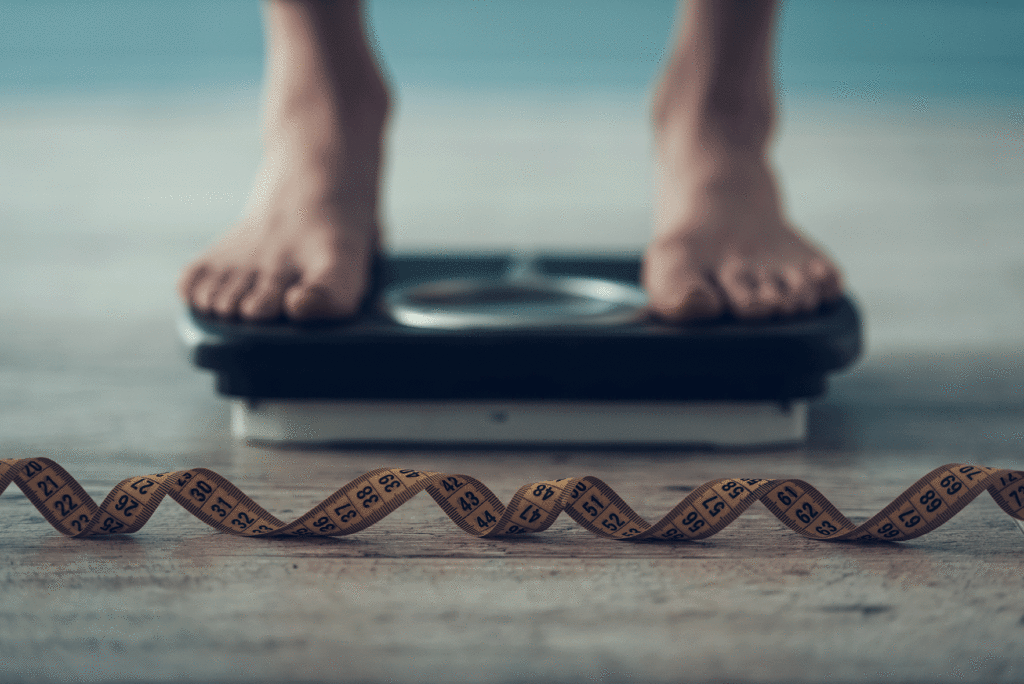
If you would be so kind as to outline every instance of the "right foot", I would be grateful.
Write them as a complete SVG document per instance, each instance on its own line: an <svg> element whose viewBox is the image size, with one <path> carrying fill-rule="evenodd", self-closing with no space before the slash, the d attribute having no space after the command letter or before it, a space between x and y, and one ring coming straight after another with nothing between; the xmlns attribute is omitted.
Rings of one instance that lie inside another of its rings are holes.
<svg viewBox="0 0 1024 684"><path fill-rule="evenodd" d="M362 69L348 61L341 69L331 64L332 55L314 50L317 34L306 25L325 18L299 3L271 3L269 14L272 53L265 142L265 160L253 189L242 221L186 268L179 283L179 295L198 314L257 322L284 318L297 321L342 319L357 313L366 292L371 264L380 242L377 209L382 140L388 106L385 85L367 52Z"/></svg>
<svg viewBox="0 0 1024 684"><path fill-rule="evenodd" d="M654 311L668 321L683 322L718 318L727 312L739 319L759 319L808 313L842 296L840 273L826 255L786 220L771 169L764 156L694 138L699 126L674 124L659 130L658 192L655 217L656 235L645 254L643 278Z"/></svg>
<svg viewBox="0 0 1024 684"><path fill-rule="evenodd" d="M657 195L655 205L655 237L645 254L643 276L653 311L667 320L678 322L715 319L727 313L739 319L760 319L808 313L842 296L841 275L830 259L787 221L766 153L775 113L769 49L774 3L738 0L691 0L683 32L671 54L654 98L657 158Z"/></svg>

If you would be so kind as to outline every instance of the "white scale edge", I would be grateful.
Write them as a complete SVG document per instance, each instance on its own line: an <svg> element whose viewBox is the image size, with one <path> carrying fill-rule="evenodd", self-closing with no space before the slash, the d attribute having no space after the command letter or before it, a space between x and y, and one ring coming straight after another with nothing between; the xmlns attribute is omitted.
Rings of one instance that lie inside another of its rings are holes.
<svg viewBox="0 0 1024 684"><path fill-rule="evenodd" d="M568 445L710 445L728 447L749 447L802 442L806 436L808 402L796 400L785 404L770 402L666 402L444 401L231 400L231 425L234 438L258 442L306 444L353 443L466 445L537 444Z"/></svg>

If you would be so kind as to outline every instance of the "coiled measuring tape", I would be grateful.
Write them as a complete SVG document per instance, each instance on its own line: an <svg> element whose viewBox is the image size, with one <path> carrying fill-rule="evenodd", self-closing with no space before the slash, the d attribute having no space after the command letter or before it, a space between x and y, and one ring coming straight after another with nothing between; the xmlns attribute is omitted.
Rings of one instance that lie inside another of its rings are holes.
<svg viewBox="0 0 1024 684"><path fill-rule="evenodd" d="M166 495L215 530L245 536L342 536L356 533L378 522L421 491L426 491L459 528L479 538L542 532L563 512L593 534L613 539L700 540L718 533L758 500L795 533L817 540L906 541L938 528L986 489L1008 516L1024 521L1024 472L965 464L949 464L929 472L873 517L858 526L849 520L814 487L801 479L718 478L699 486L654 525L641 518L604 482L593 476L536 482L520 488L506 507L487 487L471 476L384 467L359 476L293 522L280 521L218 473L202 467L124 479L98 505L58 463L46 458L0 460L0 495L13 481L53 527L67 536L76 537L131 533L140 530Z"/></svg>

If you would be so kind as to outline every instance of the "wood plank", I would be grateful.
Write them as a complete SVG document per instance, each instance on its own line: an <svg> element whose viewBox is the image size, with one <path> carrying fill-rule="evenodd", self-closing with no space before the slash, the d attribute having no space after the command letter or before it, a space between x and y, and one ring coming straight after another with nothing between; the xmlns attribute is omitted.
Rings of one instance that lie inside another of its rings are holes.
<svg viewBox="0 0 1024 684"><path fill-rule="evenodd" d="M169 501L136 536L75 541L56 535L16 488L0 496L0 683L59 681L394 682L531 681L1018 682L1024 677L1024 535L985 495L931 535L903 544L825 544L797 537L757 504L723 533L704 542L670 544L616 542L595 538L564 518L535 538L477 540L463 533L423 494L368 531L343 539L243 539L214 533ZM66 220L66 198L20 191L5 254L4 273L12 287L0 300L0 457L49 456L61 462L98 501L123 477L201 465L218 470L281 518L298 515L362 472L385 465L468 473L488 484L505 501L525 482L591 473L603 479L651 521L706 480L724 476L799 477L817 485L846 515L863 521L933 467L955 461L1024 469L1024 364L1018 348L1020 283L1005 276L1019 266L1018 193L1021 174L1001 173L985 154L970 156L982 137L997 147L1006 136L947 121L914 136L889 161L901 169L900 184L873 173L902 122L881 139L868 124L843 136L835 173L804 183L798 194L824 198L807 216L823 234L834 228L854 284L862 286L871 339L886 343L812 408L810 442L800 449L738 453L642 451L286 451L234 444L227 435L225 410L212 393L210 378L189 369L173 336L173 281L179 264L195 250L194 238L136 231L136 215L98 210L82 233L58 240L41 229ZM782 159L794 169L817 169L818 150L834 148L838 126L825 117L799 135L802 147ZM927 172L904 173L916 168L979 169L973 186L954 178L942 186L946 204L933 205L936 182ZM27 117L32 129L11 129L33 149L62 126ZM848 231L845 205L870 224ZM232 155L210 137L209 161ZM990 245L963 260L980 233ZM823 187L829 184L844 187L841 205ZM864 193L864 176L889 193ZM981 188L1002 188L998 207ZM933 235L927 256L920 255L921 235ZM943 146L950 136L966 130L954 149ZM927 341L926 349L898 346L906 340ZM895 263L909 269L883 278Z"/></svg>

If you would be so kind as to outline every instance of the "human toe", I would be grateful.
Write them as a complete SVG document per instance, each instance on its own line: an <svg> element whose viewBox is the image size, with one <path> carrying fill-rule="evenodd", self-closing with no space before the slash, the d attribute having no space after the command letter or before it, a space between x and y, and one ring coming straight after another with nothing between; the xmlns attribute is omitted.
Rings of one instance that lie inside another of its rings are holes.
<svg viewBox="0 0 1024 684"><path fill-rule="evenodd" d="M286 273L279 271L272 271L258 275L253 287L241 300L238 307L238 312L241 318L255 322L264 322L280 318L283 312L283 303L285 290L294 279L289 277Z"/></svg>
<svg viewBox="0 0 1024 684"><path fill-rule="evenodd" d="M686 322L713 319L720 317L724 308L721 300L710 283L702 277L670 279L649 289L650 305L653 311L662 318L674 322Z"/></svg>
<svg viewBox="0 0 1024 684"><path fill-rule="evenodd" d="M300 321L327 320L348 318L357 313L359 302L353 293L340 290L325 283L301 283L293 286L285 293L284 308L289 319Z"/></svg>
<svg viewBox="0 0 1024 684"><path fill-rule="evenodd" d="M779 277L786 294L785 314L793 315L809 313L815 310L820 305L820 298L817 288L811 282L807 274L800 267L789 265L780 272Z"/></svg>
<svg viewBox="0 0 1024 684"><path fill-rule="evenodd" d="M644 258L642 277L643 283L648 293L650 309L659 317L677 323L718 318L725 311L722 299L714 285L702 271L701 266L690 257L688 250L673 242L657 241L652 244Z"/></svg>
<svg viewBox="0 0 1024 684"><path fill-rule="evenodd" d="M356 315L367 287L368 268L360 268L357 262L332 258L323 260L308 270L300 281L289 287L284 296L284 308L286 316L291 319L301 321L343 319Z"/></svg>
<svg viewBox="0 0 1024 684"><path fill-rule="evenodd" d="M760 319L768 317L772 314L772 308L762 297L770 292L765 290L757 275L747 267L728 263L718 272L718 282L725 296L726 306L739 319Z"/></svg>
<svg viewBox="0 0 1024 684"><path fill-rule="evenodd" d="M782 317L792 317L814 309L817 305L817 296L812 290L807 279L801 272L799 268L791 264L786 264L776 268L765 274L765 278L770 280L772 287L771 305L774 315Z"/></svg>
<svg viewBox="0 0 1024 684"><path fill-rule="evenodd" d="M757 306L765 317L793 315L795 308L795 299L789 290L788 285L782 277L779 268L773 265L758 268L752 273L755 284L754 295L757 301Z"/></svg>
<svg viewBox="0 0 1024 684"><path fill-rule="evenodd" d="M192 294L190 303L193 309L203 314L212 313L213 305L217 295L231 276L231 270L215 270L211 268L192 288Z"/></svg>
<svg viewBox="0 0 1024 684"><path fill-rule="evenodd" d="M830 262L823 258L815 258L808 264L808 276L819 296L819 303L836 301L842 296L843 290L842 279L837 269Z"/></svg>
<svg viewBox="0 0 1024 684"><path fill-rule="evenodd" d="M254 270L245 270L232 273L214 297L211 308L212 312L221 318L234 318L238 313L238 307L241 300L253 287L258 276Z"/></svg>
<svg viewBox="0 0 1024 684"><path fill-rule="evenodd" d="M191 304L193 300L193 291L196 285L207 275L209 270L205 262L197 260L185 268L178 282L177 287L178 294L184 302Z"/></svg>

